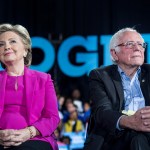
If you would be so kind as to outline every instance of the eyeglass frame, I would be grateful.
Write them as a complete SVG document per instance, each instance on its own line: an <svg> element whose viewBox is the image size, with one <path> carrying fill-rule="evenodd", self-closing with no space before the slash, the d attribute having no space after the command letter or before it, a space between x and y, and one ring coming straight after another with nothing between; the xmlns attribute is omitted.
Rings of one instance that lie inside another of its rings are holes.
<svg viewBox="0 0 150 150"><path fill-rule="evenodd" d="M126 46L129 46L126 44L131 43L133 43L130 49L134 48L135 44L137 44L137 45L142 47L140 48L146 49L147 45L148 44L144 42L142 43L131 41L127 41L127 42L116 45L115 48L119 46L125 46L125 48L130 48Z"/></svg>

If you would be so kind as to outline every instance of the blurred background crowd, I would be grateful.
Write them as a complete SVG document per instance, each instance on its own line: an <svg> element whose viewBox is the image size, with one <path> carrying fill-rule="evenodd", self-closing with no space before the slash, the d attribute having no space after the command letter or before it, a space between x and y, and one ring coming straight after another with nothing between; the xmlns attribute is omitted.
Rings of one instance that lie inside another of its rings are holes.
<svg viewBox="0 0 150 150"><path fill-rule="evenodd" d="M58 90L57 92L57 97L58 101L59 115L61 120L59 125L55 132L56 137L57 137L59 148L60 149L70 149L79 150L83 148L84 141L85 139L88 122L89 117L91 112L90 101L86 101L84 102L81 97L81 92L79 89L75 88L76 89L73 89L69 97L64 96L66 95L60 95Z"/></svg>

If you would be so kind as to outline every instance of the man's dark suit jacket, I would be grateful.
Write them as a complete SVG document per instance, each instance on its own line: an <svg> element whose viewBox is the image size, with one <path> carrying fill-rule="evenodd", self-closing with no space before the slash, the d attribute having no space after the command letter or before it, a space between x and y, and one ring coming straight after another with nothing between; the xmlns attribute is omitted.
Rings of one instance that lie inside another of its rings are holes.
<svg viewBox="0 0 150 150"><path fill-rule="evenodd" d="M103 142L103 139L105 143L110 140L116 136L120 136L120 135L122 131L117 130L116 127L117 122L120 116L123 115L121 112L123 110L124 104L124 96L122 83L120 75L118 71L118 69L117 65L112 65L107 67L95 69L90 72L89 77L89 85L90 99L92 102L92 117L90 125L90 131L96 135L101 136ZM146 107L150 105L150 65L148 64L143 64L141 67L141 73L139 77L140 84L145 100ZM87 140L86 141L85 145L92 142L92 140L94 140L93 136Z"/></svg>

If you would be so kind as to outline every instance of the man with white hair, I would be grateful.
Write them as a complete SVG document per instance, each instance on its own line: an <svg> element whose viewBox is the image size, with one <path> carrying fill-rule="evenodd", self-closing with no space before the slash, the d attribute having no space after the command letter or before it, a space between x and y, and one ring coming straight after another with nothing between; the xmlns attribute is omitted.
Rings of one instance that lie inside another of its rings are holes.
<svg viewBox="0 0 150 150"><path fill-rule="evenodd" d="M120 30L111 37L110 44L110 53L114 64L106 67L95 69L90 72L89 79L89 84L90 98L92 101L92 113L91 120L89 124L89 130L87 138L85 143L84 150L91 150L93 146L98 150L150 150L150 89L150 64L144 64L144 53L146 48L146 44L140 33L138 33L135 29L131 28L125 28Z"/></svg>

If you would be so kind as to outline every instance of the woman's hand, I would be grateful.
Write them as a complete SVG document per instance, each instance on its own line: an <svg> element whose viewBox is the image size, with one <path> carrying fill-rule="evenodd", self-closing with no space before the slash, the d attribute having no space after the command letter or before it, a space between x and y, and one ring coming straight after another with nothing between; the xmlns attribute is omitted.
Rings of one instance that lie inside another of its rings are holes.
<svg viewBox="0 0 150 150"><path fill-rule="evenodd" d="M19 145L28 140L31 138L35 137L35 136L39 135L39 133L37 129L33 126L28 127L23 129L17 130L14 131L14 135L16 135L10 140L16 143L15 144L14 146Z"/></svg>
<svg viewBox="0 0 150 150"><path fill-rule="evenodd" d="M16 144L12 146L17 146L30 139L30 133L28 129L26 127L25 129L15 130L14 133L15 137L14 135L11 139L11 141L15 143Z"/></svg>
<svg viewBox="0 0 150 150"><path fill-rule="evenodd" d="M0 145L3 145L5 147L13 146L14 145L18 143L12 141L12 140L15 136L15 130L11 129L7 129L3 130L0 130Z"/></svg>
<svg viewBox="0 0 150 150"><path fill-rule="evenodd" d="M37 129L33 126L26 128L18 130L8 129L4 130L0 130L0 145L3 145L5 149L6 148L12 146L17 146L30 139L31 138L35 137L35 136L39 135L39 133ZM30 131L29 129L30 128Z"/></svg>

